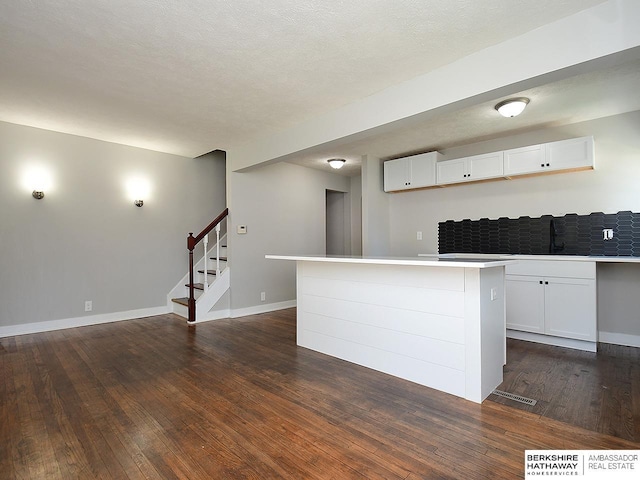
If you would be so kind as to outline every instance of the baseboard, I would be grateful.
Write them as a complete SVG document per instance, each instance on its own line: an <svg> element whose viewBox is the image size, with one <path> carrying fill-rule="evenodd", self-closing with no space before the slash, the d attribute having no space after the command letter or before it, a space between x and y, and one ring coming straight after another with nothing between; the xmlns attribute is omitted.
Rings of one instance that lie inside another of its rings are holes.
<svg viewBox="0 0 640 480"><path fill-rule="evenodd" d="M127 311L73 318L47 321L7 326L0 326L0 338L72 328L115 322L171 313L170 307L166 306L146 308ZM231 310L226 309L210 312L206 315L198 318L197 323L228 318L234 318L291 308L296 306L296 300L286 301Z"/></svg>
<svg viewBox="0 0 640 480"><path fill-rule="evenodd" d="M507 329L506 334L507 338L511 338L515 339L535 342L549 345L575 349L592 352L597 352L597 343L586 341L559 337Z"/></svg>
<svg viewBox="0 0 640 480"><path fill-rule="evenodd" d="M231 310L231 318L235 318L263 313L285 309L289 308L296 307L298 301L294 300L279 302L275 303L260 305L238 309Z"/></svg>
<svg viewBox="0 0 640 480"><path fill-rule="evenodd" d="M80 327L133 319L170 313L170 309L166 306L146 308L127 311L73 318L30 323L24 324L0 327L0 338L28 334L45 332L70 328Z"/></svg>
<svg viewBox="0 0 640 480"><path fill-rule="evenodd" d="M599 331L599 342L627 346L636 347L640 347L640 335L636 335L617 333Z"/></svg>
<svg viewBox="0 0 640 480"><path fill-rule="evenodd" d="M198 314L195 324L205 322L231 318L236 318L275 311L295 307L297 304L296 300L288 301L254 306L237 309L225 309L209 312L205 314ZM179 314L181 313L173 312L179 315L186 319L186 316Z"/></svg>
<svg viewBox="0 0 640 480"><path fill-rule="evenodd" d="M195 324L217 320L226 319L230 318L231 314L231 309L221 309L223 310L212 311L205 314L197 314L196 322L192 323ZM185 320L188 318L181 315Z"/></svg>

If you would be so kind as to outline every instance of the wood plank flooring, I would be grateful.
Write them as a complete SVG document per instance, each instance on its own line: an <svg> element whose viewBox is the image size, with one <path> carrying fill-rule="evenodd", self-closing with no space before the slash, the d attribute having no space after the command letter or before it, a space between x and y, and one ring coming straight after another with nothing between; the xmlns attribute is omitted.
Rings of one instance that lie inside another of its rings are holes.
<svg viewBox="0 0 640 480"><path fill-rule="evenodd" d="M615 436L640 443L640 348L599 343L597 353L588 352L516 340L507 339L507 364L504 370L504 381L497 389L537 400L537 405L530 406L492 395L489 400L558 420L590 430Z"/></svg>
<svg viewBox="0 0 640 480"><path fill-rule="evenodd" d="M0 339L0 479L60 478L149 479L275 478L330 479L516 478L523 475L525 449L639 449L639 443L594 432L488 400L480 405L295 346L295 308L272 313L206 323L189 328L180 317L166 315L104 325Z"/></svg>

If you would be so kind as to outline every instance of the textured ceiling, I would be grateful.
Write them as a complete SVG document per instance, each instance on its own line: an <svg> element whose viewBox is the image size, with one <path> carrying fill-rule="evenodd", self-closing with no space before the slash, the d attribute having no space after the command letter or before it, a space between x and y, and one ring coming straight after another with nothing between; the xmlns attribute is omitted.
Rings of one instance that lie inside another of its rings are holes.
<svg viewBox="0 0 640 480"><path fill-rule="evenodd" d="M211 0L27 0L0 2L0 120L193 157L215 149L225 149L336 108L500 42L602 2L597 0L328 0L215 1Z"/></svg>

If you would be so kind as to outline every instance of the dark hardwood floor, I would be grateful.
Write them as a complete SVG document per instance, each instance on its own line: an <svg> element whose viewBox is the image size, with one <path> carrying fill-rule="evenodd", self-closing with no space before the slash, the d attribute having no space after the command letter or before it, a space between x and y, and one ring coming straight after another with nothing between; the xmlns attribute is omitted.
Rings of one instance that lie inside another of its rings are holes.
<svg viewBox="0 0 640 480"><path fill-rule="evenodd" d="M598 352L594 353L509 339L507 345L507 364L504 370L504 381L497 389L537 400L536 405L530 406L492 395L489 400L551 418L590 430L634 441L640 443L640 348L627 347L602 343L598 345Z"/></svg>
<svg viewBox="0 0 640 480"><path fill-rule="evenodd" d="M0 339L0 479L134 478L201 479L246 478L342 479L515 478L523 476L524 449L639 449L639 443L581 428L542 416L546 412L527 412L488 400L480 405L295 346L295 309L203 324L188 328L180 318L170 315L68 330ZM636 409L639 383L636 369L631 394ZM570 401L553 407L550 399L547 411L573 408ZM623 387L609 384L615 399L625 395ZM575 398L579 408L588 400ZM625 430L637 433L637 425Z"/></svg>

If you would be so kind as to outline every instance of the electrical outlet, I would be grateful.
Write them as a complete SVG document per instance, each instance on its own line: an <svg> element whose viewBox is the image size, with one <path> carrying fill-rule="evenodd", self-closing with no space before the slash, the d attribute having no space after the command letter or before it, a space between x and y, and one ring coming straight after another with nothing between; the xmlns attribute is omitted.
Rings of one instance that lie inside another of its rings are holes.
<svg viewBox="0 0 640 480"><path fill-rule="evenodd" d="M265 301L266 299L266 294L265 292L261 292L260 297L261 301Z"/></svg>
<svg viewBox="0 0 640 480"><path fill-rule="evenodd" d="M91 312L92 310L92 301L90 300L86 301L85 302L85 312Z"/></svg>
<svg viewBox="0 0 640 480"><path fill-rule="evenodd" d="M490 295L491 300L493 301L497 299L497 292L496 288L491 288Z"/></svg>
<svg viewBox="0 0 640 480"><path fill-rule="evenodd" d="M423 238L422 231L418 231L417 234L417 240L422 240Z"/></svg>
<svg viewBox="0 0 640 480"><path fill-rule="evenodd" d="M604 229L602 230L603 234L603 238L606 242L606 240L610 240L614 238L614 230L612 229Z"/></svg>

